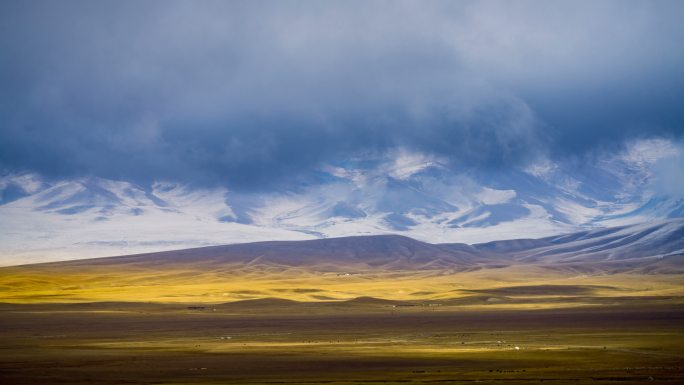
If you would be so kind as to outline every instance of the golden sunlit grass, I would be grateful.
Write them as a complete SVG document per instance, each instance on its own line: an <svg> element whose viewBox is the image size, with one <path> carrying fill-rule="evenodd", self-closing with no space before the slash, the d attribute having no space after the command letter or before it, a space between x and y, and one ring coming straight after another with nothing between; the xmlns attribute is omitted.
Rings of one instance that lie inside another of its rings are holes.
<svg viewBox="0 0 684 385"><path fill-rule="evenodd" d="M218 267L194 266L186 264L165 265L160 267L129 265L80 267L76 269L67 266L44 264L0 269L0 302L21 303L122 301L127 302L196 303L220 303L242 300L274 297L298 301L324 301L347 300L359 297L374 297L391 300L404 301L420 300L443 301L467 298L481 298L489 306L518 306L519 302L510 299L532 298L528 306L544 307L562 305L564 297L609 297L684 296L684 280L681 275L649 275L637 274L581 275L531 265L461 271L428 270L424 271L379 271L319 272L301 268L277 268L270 266L227 265ZM537 292L523 293L489 290L516 286L541 286ZM553 286L590 288L584 293L558 291ZM549 303L539 300L544 296L555 300Z"/></svg>

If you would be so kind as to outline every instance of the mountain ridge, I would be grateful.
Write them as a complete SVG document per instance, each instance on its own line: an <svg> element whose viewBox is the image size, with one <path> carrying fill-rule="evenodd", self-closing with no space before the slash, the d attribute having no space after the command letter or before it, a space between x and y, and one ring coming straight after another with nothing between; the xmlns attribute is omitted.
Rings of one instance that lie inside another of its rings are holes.
<svg viewBox="0 0 684 385"><path fill-rule="evenodd" d="M341 237L296 241L265 241L214 246L128 255L27 265L21 266L72 266L115 265L119 263L136 263L147 266L168 263L234 264L247 266L272 265L315 269L323 265L329 270L336 267L345 271L350 268L365 269L381 268L387 270L421 270L480 267L523 264L558 265L580 264L599 266L606 263L629 262L633 265L648 265L659 259L670 258L677 260L677 256L684 255L684 219L672 219L650 223L580 232L538 239L524 239L497 241L479 244L448 243L432 244L396 234Z"/></svg>

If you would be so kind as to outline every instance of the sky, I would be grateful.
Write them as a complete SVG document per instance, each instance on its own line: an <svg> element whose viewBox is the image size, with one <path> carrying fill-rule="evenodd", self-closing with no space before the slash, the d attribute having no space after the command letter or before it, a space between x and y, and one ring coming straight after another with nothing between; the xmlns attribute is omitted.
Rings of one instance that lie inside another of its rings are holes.
<svg viewBox="0 0 684 385"><path fill-rule="evenodd" d="M162 179L207 186L225 186L245 192L282 189L326 164L366 155L383 154L401 149L439 157L455 169L488 172L524 167L543 158L561 162L589 162L596 153L617 152L636 139L663 138L679 144L684 136L684 2L680 1L268 1L60 1L4 0L0 8L0 172L35 172L52 179L92 176L149 184ZM658 166L666 188L681 189L681 168L671 163Z"/></svg>

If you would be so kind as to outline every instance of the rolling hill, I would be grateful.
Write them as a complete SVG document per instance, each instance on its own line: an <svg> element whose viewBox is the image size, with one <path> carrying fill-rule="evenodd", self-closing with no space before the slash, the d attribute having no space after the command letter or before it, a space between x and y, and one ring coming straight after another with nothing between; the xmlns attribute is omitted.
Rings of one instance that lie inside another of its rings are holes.
<svg viewBox="0 0 684 385"><path fill-rule="evenodd" d="M588 290L616 294L642 295L684 294L681 279L684 263L684 219L672 219L654 223L588 231L538 239L510 240L471 245L461 244L432 244L397 235L361 236L298 241L274 241L237 244L133 255L7 267L0 269L0 302L77 302L100 301L223 302L274 297L302 301L328 301L347 300L359 297L375 297L394 300L453 300L476 293L501 293L492 289L539 286L542 293L554 291L547 288L576 287L578 294ZM478 296L474 303L492 299L504 303L511 302L502 296Z"/></svg>
<svg viewBox="0 0 684 385"><path fill-rule="evenodd" d="M300 267L314 271L318 269L336 271L352 268L368 270L427 270L463 268L477 266L486 267L493 264L530 265L582 264L591 265L600 265L606 262L632 262L638 264L647 264L665 258L673 258L684 253L684 219L672 219L652 223L593 230L537 239L521 239L497 241L471 245L457 243L443 244L432 244L399 235L358 236L297 241L271 241L236 244L123 256L49 263L43 265L64 267L113 266L132 263L141 266L161 266L182 263L200 264L219 267L224 265Z"/></svg>

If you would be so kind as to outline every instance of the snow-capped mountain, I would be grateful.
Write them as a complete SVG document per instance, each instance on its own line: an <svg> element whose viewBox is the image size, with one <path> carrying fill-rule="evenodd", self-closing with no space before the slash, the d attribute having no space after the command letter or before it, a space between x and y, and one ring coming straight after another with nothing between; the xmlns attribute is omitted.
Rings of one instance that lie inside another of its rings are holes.
<svg viewBox="0 0 684 385"><path fill-rule="evenodd" d="M420 154L400 152L381 157L360 159L322 167L314 177L292 189L255 193L238 193L225 188L205 188L173 183L156 183L150 186L93 177L59 181L48 181L35 174L8 174L0 179L0 250L7 264L101 256L261 240L292 240L343 236L396 233L433 243L477 243L505 239L546 237L591 228L623 225L684 216L684 196L665 193L657 185L657 166L660 159L681 155L670 142L650 140L636 143L621 153L597 158L592 167L574 167L543 160L530 167L499 172L476 173L458 169L437 158Z"/></svg>

